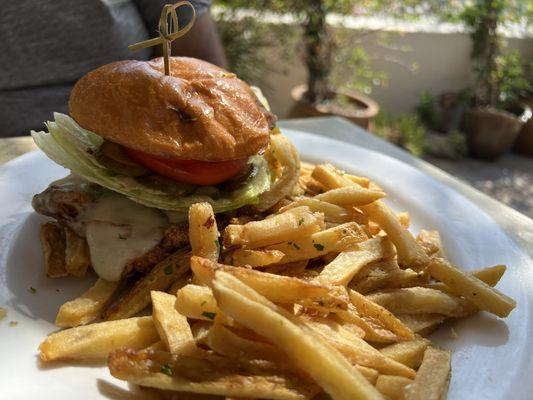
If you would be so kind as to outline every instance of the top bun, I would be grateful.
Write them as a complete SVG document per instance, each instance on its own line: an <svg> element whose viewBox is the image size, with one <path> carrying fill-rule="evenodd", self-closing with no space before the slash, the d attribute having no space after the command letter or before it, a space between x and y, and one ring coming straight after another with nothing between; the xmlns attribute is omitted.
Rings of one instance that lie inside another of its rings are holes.
<svg viewBox="0 0 533 400"><path fill-rule="evenodd" d="M171 76L164 75L163 59L159 58L149 61L120 61L105 65L87 74L77 82L71 93L69 101L69 112L79 125L111 141L127 147L156 155L207 161L220 161L246 158L265 149L269 142L269 132L275 121L275 117L263 107L249 86L234 75L212 64L192 58L171 57Z"/></svg>

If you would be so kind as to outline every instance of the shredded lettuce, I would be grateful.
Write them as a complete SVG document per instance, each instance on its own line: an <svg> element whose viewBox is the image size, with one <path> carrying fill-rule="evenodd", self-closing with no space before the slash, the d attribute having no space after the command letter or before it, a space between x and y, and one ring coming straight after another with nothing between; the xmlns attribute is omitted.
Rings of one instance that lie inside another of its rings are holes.
<svg viewBox="0 0 533 400"><path fill-rule="evenodd" d="M271 172L267 162L262 156L252 156L249 161L254 167L255 173L235 190L229 191L217 186L198 186L191 189L191 185L182 185L173 182L155 187L133 177L123 175L111 170L100 164L94 155L103 142L102 138L96 134L80 127L73 119L66 115L55 113L53 122L47 122L48 132L42 131L38 132L32 131L32 136L37 146L51 159L74 173L83 177L89 181L124 195L132 200L147 206L164 210L186 213L191 204L198 202L207 202L211 203L215 212L225 212L239 208L246 205L256 203L259 195L269 190L271 183Z"/></svg>

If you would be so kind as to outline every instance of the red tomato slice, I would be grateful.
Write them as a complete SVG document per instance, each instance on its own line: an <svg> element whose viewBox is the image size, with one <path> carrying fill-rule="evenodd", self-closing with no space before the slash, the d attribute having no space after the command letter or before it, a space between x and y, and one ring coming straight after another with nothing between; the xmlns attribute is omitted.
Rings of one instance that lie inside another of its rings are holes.
<svg viewBox="0 0 533 400"><path fill-rule="evenodd" d="M174 158L170 158L159 156L128 148L123 148L130 158L142 165L164 176L179 182L181 182L198 185L214 185L225 181L236 175L246 164L247 159L242 159L217 162L213 162L194 160L185 160Z"/></svg>

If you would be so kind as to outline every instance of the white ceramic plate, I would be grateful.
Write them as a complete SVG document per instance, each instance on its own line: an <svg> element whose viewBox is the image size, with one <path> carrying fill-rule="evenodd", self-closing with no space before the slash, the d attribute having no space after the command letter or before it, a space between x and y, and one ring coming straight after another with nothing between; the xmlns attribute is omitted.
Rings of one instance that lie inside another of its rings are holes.
<svg viewBox="0 0 533 400"><path fill-rule="evenodd" d="M303 158L313 162L330 162L347 171L367 176L380 184L389 195L388 202L394 209L410 211L414 232L422 228L437 229L441 232L447 254L452 261L467 270L502 263L510 267L497 288L516 299L519 304L508 319L502 320L483 313L465 320L446 325L432 337L442 346L453 350L453 371L449 400L470 399L531 399L533 391L533 264L527 255L482 211L463 197L412 167L381 154L323 137L287 130L288 134L298 147ZM11 399L47 399L150 398L146 392L131 397L124 392L125 384L111 377L103 366L44 366L38 361L37 348L44 336L56 329L53 324L56 311L61 304L81 293L90 283L91 279L80 281L72 278L48 279L44 276L38 235L39 225L45 219L32 212L31 197L45 188L53 180L66 175L66 171L49 160L40 151L24 155L0 168L0 306L8 309L8 315L0 324L0 379L2 385L0 398ZM451 326L459 336L452 340ZM15 327L9 325L10 320L19 322Z"/></svg>

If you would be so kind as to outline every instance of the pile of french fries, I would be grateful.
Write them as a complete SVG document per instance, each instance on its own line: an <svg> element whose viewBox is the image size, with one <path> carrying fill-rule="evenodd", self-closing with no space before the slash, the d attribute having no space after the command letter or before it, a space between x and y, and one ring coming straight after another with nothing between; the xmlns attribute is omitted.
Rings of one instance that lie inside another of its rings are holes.
<svg viewBox="0 0 533 400"><path fill-rule="evenodd" d="M515 302L494 288L505 271L505 266L497 265L471 273L460 270L446 259L438 232L422 230L416 238L409 231L409 214L395 214L382 200L387 195L379 186L365 178L343 173L332 166L303 164L298 185L291 195L266 212L237 215L220 232L210 204L197 203L189 209L189 232L190 248L179 251L157 265L112 307L106 309L120 284L99 280L85 294L61 306L57 318L57 326L70 328L50 335L40 345L41 360L106 361L112 376L132 383L160 390L162 394L180 392L179 398L264 399L296 400L312 398L438 400L445 398L451 374L451 352L434 347L426 336L447 320L485 311L504 318L515 308ZM151 304L151 315L135 316Z"/></svg>

